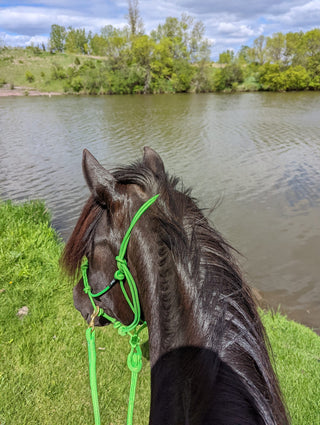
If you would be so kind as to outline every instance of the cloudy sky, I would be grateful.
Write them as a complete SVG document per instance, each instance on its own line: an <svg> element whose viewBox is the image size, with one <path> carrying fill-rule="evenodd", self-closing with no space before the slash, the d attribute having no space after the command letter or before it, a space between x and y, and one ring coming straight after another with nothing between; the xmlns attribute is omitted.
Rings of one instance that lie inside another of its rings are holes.
<svg viewBox="0 0 320 425"><path fill-rule="evenodd" d="M262 34L267 36L279 31L286 33L290 31L307 31L320 26L320 0L139 0L140 13L144 23L145 31L148 33L169 16L180 17L184 12L203 22L206 28L206 36L212 43L212 58L217 59L219 53L227 49L232 49L236 51L243 45L251 45L252 41ZM52 24L85 28L95 33L99 32L102 27L108 24L121 27L127 23L126 18L128 6L127 0L24 0L20 1L12 0L0 0L0 43L8 45L15 45L24 46L31 43L38 44L47 41Z"/></svg>

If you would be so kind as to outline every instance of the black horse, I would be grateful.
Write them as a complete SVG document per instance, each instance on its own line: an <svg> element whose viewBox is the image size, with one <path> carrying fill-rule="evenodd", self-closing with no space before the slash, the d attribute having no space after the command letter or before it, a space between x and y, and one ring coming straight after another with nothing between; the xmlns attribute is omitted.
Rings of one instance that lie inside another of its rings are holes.
<svg viewBox="0 0 320 425"><path fill-rule="evenodd" d="M144 202L159 193L158 199L142 216L133 229L126 255L128 266L137 284L143 319L148 324L151 371L151 398L150 425L289 425L276 377L269 359L265 333L249 288L242 278L229 245L216 230L212 228L188 191L178 189L179 179L168 176L160 156L150 148L145 148L142 162L108 171L85 149L83 155L83 172L91 193L64 251L62 261L71 275L76 275L83 257L87 257L89 262L88 279L93 293L99 293L113 278L120 245L134 215ZM132 323L133 314L117 284L110 291L96 299L96 304L108 314L124 324ZM93 309L88 296L84 293L82 278L74 289L74 304L88 322ZM96 317L96 325L104 325L108 322L101 317Z"/></svg>

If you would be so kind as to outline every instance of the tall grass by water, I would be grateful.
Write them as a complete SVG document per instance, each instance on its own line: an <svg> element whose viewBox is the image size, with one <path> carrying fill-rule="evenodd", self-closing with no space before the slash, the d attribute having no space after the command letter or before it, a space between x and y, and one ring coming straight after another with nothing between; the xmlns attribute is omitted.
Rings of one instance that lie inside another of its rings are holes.
<svg viewBox="0 0 320 425"><path fill-rule="evenodd" d="M85 332L86 326L80 314L74 309L72 299L72 284L61 274L58 263L63 244L50 225L50 215L42 202L33 202L16 205L9 201L0 204L0 382L0 425L35 424L49 425L74 424L80 425L93 423L89 384ZM311 330L276 313L262 312L262 317L274 352L275 366L291 417L293 425L320 425L319 407L320 393L319 379L320 367L320 338ZM129 351L128 338L118 336L117 332L110 326L97 330L97 371L102 423L110 425L117 425L125 422L129 390L130 374L126 366L126 358ZM150 368L148 360L144 357L142 370L138 381L134 420L135 424L143 425L148 423L150 388ZM147 341L147 331L142 338Z"/></svg>

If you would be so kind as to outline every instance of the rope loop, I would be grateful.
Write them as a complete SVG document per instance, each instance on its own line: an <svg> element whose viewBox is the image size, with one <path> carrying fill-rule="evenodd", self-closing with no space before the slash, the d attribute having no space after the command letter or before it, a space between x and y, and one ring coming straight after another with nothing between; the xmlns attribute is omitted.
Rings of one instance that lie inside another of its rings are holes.
<svg viewBox="0 0 320 425"><path fill-rule="evenodd" d="M114 275L114 279L119 281L123 281L125 279L125 275L124 274L121 270L118 269L115 273Z"/></svg>
<svg viewBox="0 0 320 425"><path fill-rule="evenodd" d="M142 352L140 346L140 339L138 338L139 342L138 340L134 345L131 344L131 340L137 336L138 335L134 335L131 337L130 344L132 347L128 356L127 361L127 365L130 371L134 373L139 373L142 367Z"/></svg>
<svg viewBox="0 0 320 425"><path fill-rule="evenodd" d="M120 336L124 336L128 333L127 328L127 327L123 325L118 328L118 333Z"/></svg>

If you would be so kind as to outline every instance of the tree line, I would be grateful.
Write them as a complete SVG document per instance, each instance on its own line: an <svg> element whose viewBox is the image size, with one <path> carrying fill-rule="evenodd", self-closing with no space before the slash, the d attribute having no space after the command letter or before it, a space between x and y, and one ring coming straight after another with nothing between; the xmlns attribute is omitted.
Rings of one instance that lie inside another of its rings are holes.
<svg viewBox="0 0 320 425"><path fill-rule="evenodd" d="M187 15L182 15L181 19L170 17L148 35L144 34L141 21L135 16L128 20L131 24L121 29L108 25L102 28L99 34L86 33L84 29L67 28L57 25L52 25L50 35L49 48L52 53L61 52L86 55L96 57L96 62L88 61L84 64L76 63L72 70L68 70L69 75L65 75L71 89L75 91L88 90L88 81L92 92L100 91L107 93L156 93L202 91L208 91L206 69L210 61L210 44L204 36L205 29L203 24ZM64 75L61 69L60 76Z"/></svg>
<svg viewBox="0 0 320 425"><path fill-rule="evenodd" d="M320 90L320 29L316 28L307 32L276 33L268 37L261 35L254 40L252 46L244 46L236 53L230 49L219 54L219 59L216 64L210 59L211 47L209 40L205 36L205 27L201 22L184 13L181 18L169 17L148 35L145 33L143 23L139 11L139 0L128 0L128 24L123 28L118 28L111 25L104 26L99 33L86 32L84 28L65 27L57 24L52 24L48 46L36 47L26 47L38 55L47 50L46 54L69 54L75 56L73 64L65 67L56 63L51 70L51 80L61 80L65 92L75 92L95 94L156 93L237 91L256 91L263 90L278 91L301 90ZM27 71L26 76L27 81L34 81L34 75Z"/></svg>
<svg viewBox="0 0 320 425"><path fill-rule="evenodd" d="M273 91L304 90L320 90L320 29L303 32L276 33L269 37L262 35L255 39L252 46L243 46L236 55L231 49L221 53L217 64L210 60L210 43L206 37L203 23L185 14L181 18L169 17L148 35L144 33L143 25L136 8L129 9L128 26L121 29L109 25L102 28L99 34L86 33L84 29L67 28L52 24L49 45L50 52L64 52L98 57L97 62L87 61L81 65L76 63L74 67L65 71L57 69L52 73L57 78L65 78L67 91L98 93L161 93L184 92L242 91L268 90Z"/></svg>
<svg viewBox="0 0 320 425"><path fill-rule="evenodd" d="M278 32L269 37L262 35L255 39L252 47L247 46L243 46L236 56L233 51L228 50L219 55L219 63L227 64L230 73L235 75L241 67L244 74L237 79L247 79L247 86L254 85L259 89L275 91L302 90L308 89L313 90L320 90L320 29L316 28L307 32L290 32L285 34Z"/></svg>

